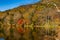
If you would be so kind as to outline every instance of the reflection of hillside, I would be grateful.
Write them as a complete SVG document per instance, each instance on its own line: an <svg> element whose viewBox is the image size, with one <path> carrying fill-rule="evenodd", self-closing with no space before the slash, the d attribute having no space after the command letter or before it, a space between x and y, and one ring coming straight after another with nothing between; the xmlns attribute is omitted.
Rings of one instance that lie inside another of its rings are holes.
<svg viewBox="0 0 60 40"><path fill-rule="evenodd" d="M0 37L3 37L7 39L5 40L10 40L8 39L13 40L53 40L57 37L56 36L58 36L59 39L60 37L59 37L59 33L58 34L58 35L55 34L60 31L56 29L60 29L59 26L60 28L60 13L59 15L60 12L57 12L56 7L52 4L51 4L50 0L48 5L48 3L42 3L44 2L39 3L41 2L35 4L29 5L27 5L19 7L9 10L8 10L4 12L0 12ZM56 4L59 4L57 1ZM57 5L57 7L60 7L60 6ZM54 0L53 2L55 2Z"/></svg>

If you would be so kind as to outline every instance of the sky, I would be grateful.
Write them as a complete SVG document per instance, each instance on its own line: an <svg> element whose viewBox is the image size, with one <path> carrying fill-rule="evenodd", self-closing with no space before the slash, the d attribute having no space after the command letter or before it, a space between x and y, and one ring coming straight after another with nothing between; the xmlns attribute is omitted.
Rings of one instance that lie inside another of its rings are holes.
<svg viewBox="0 0 60 40"><path fill-rule="evenodd" d="M0 11L4 11L10 9L23 5L32 4L37 2L41 0L0 0Z"/></svg>

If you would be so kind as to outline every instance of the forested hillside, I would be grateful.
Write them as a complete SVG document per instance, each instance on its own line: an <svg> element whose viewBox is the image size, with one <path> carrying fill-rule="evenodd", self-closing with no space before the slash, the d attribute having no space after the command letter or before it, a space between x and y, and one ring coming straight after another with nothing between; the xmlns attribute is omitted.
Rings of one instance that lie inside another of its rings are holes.
<svg viewBox="0 0 60 40"><path fill-rule="evenodd" d="M0 37L6 38L4 39L6 40L55 40L59 39L60 40L60 34L59 36L60 32L60 0L43 0L34 4L24 5L23 5L12 9L1 12L0 13Z"/></svg>

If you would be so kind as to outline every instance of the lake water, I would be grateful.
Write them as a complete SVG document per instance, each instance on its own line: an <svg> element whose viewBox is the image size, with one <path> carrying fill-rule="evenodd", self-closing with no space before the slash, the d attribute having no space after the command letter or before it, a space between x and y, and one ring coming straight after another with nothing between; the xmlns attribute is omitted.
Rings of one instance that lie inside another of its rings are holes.
<svg viewBox="0 0 60 40"><path fill-rule="evenodd" d="M4 40L4 38L0 38L0 40Z"/></svg>

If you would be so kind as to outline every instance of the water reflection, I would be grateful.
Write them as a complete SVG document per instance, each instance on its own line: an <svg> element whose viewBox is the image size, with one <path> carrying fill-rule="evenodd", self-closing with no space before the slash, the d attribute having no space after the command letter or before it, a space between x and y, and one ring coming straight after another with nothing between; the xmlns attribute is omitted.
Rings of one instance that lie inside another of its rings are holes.
<svg viewBox="0 0 60 40"><path fill-rule="evenodd" d="M0 38L0 40L6 40L4 38Z"/></svg>

